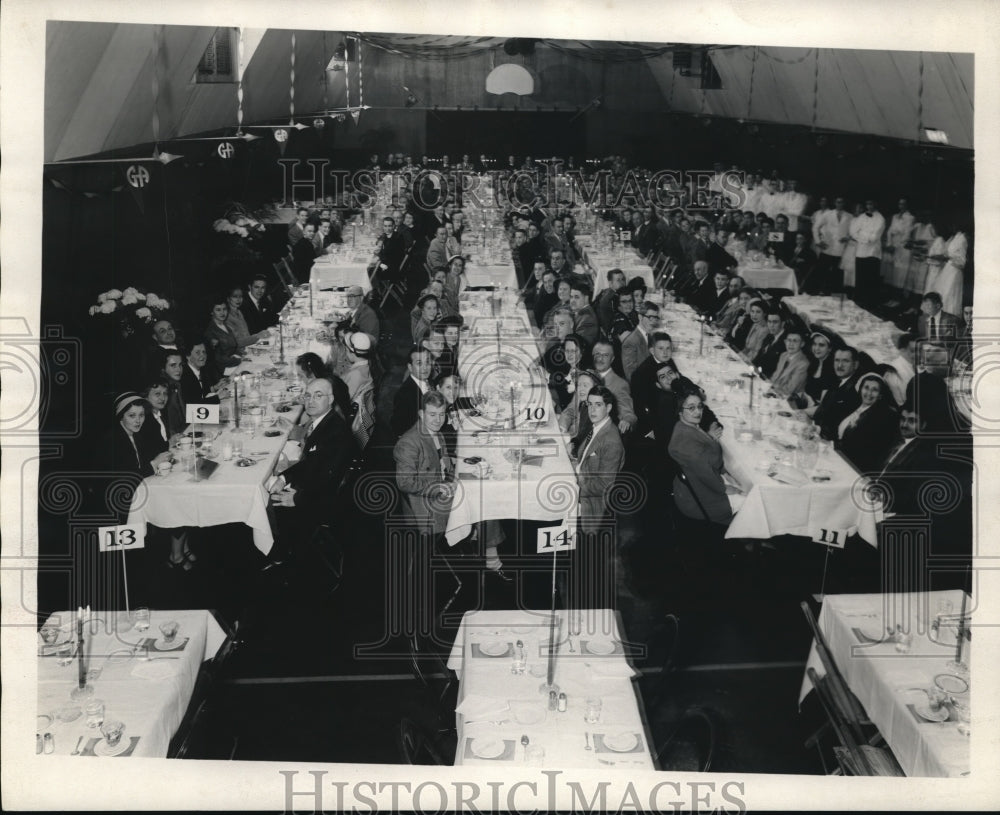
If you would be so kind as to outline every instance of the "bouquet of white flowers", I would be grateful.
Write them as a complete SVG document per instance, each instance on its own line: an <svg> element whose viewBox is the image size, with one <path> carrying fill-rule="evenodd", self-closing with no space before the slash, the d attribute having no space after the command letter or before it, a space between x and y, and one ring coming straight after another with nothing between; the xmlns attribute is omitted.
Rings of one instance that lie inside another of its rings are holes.
<svg viewBox="0 0 1000 815"><path fill-rule="evenodd" d="M124 338L134 334L138 323L150 323L159 318L158 312L167 311L171 306L170 301L152 292L143 292L134 287L128 287L124 290L112 289L97 295L97 303L89 307L89 316L113 315L113 319L119 324Z"/></svg>

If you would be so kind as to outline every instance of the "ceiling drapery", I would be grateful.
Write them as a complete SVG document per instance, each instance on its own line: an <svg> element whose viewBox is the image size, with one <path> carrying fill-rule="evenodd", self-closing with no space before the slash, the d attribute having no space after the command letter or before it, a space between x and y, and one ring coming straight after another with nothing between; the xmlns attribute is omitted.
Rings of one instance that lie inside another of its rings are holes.
<svg viewBox="0 0 1000 815"><path fill-rule="evenodd" d="M536 40L533 53L505 54L505 38L296 31L294 112L310 125L316 111L347 106L346 82L351 81L351 103L364 91L364 105L373 108L404 108L407 86L420 100L420 107L495 108L501 98L487 93L485 79L498 65L515 64L528 69L538 80L531 96L517 97L519 109L586 109L597 96L604 100L599 115L612 117L616 111L675 112L780 123L913 140L923 138L921 127L943 129L953 147L973 148L973 55L956 53L729 46L706 46L722 89L702 89L700 47L652 43ZM162 26L158 58L153 50L153 26L53 21L47 27L45 94L45 161L61 161L154 141L153 122L162 141L230 128L289 117L289 30L268 30L255 35L256 48L246 48L239 95L236 83L193 83L198 64L216 29L208 27ZM332 43L358 36L347 71L327 73ZM681 48L694 50L690 71L675 68L674 55ZM153 83L158 90L154 117Z"/></svg>

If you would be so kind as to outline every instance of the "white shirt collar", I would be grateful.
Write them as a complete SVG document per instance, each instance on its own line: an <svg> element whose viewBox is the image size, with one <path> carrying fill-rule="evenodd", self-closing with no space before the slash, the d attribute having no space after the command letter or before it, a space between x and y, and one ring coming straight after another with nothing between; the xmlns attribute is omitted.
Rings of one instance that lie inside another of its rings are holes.
<svg viewBox="0 0 1000 815"><path fill-rule="evenodd" d="M310 423L310 430L315 429L319 424L319 423L332 411L328 410L320 415L312 419Z"/></svg>
<svg viewBox="0 0 1000 815"><path fill-rule="evenodd" d="M198 380L201 381L201 372L188 362L188 366Z"/></svg>

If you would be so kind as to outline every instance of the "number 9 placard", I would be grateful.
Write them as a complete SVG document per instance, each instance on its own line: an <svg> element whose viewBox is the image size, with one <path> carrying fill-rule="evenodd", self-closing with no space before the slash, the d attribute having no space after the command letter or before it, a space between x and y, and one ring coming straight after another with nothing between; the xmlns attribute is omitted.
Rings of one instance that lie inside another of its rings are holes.
<svg viewBox="0 0 1000 815"><path fill-rule="evenodd" d="M138 550L144 548L144 535L140 527L129 525L104 526L98 529L99 541L99 552Z"/></svg>
<svg viewBox="0 0 1000 815"><path fill-rule="evenodd" d="M195 423L214 424L219 424L219 415L220 409L219 405L197 404L189 404L186 408L186 422L189 424Z"/></svg>

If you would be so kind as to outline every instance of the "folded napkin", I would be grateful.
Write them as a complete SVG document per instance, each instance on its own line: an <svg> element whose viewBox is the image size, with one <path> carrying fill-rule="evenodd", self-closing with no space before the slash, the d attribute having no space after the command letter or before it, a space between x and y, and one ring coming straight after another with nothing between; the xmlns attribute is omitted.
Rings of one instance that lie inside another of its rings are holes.
<svg viewBox="0 0 1000 815"><path fill-rule="evenodd" d="M505 718L510 710L508 700L488 697L477 694L469 694L456 708L456 712L461 714L467 719L471 720Z"/></svg>
<svg viewBox="0 0 1000 815"><path fill-rule="evenodd" d="M806 474L797 468L782 464L776 464L772 476L777 481L794 486L803 486L809 483L810 479Z"/></svg>
<svg viewBox="0 0 1000 815"><path fill-rule="evenodd" d="M635 670L625 662L620 659L591 659L589 662L591 672L596 676L605 677L631 677L637 675Z"/></svg>

